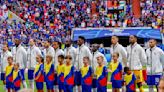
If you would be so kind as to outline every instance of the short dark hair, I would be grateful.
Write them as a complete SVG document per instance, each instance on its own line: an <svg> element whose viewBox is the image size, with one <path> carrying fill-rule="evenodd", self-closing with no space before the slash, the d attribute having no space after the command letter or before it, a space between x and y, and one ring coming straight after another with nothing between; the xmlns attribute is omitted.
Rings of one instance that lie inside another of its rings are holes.
<svg viewBox="0 0 164 92"><path fill-rule="evenodd" d="M124 67L124 72L127 73L127 71L131 70L130 69L129 67Z"/></svg>
<svg viewBox="0 0 164 92"><path fill-rule="evenodd" d="M64 59L64 55L59 55L58 58L60 58Z"/></svg>
<svg viewBox="0 0 164 92"><path fill-rule="evenodd" d="M85 57L83 57L83 59L87 59L89 62L89 57L87 56Z"/></svg>
<svg viewBox="0 0 164 92"><path fill-rule="evenodd" d="M68 55L64 58L70 58L72 61L72 56L70 55Z"/></svg>
<svg viewBox="0 0 164 92"><path fill-rule="evenodd" d="M84 36L78 36L80 37L77 37L81 39L85 42L85 40L86 40Z"/></svg>
<svg viewBox="0 0 164 92"><path fill-rule="evenodd" d="M137 39L137 36L135 35L129 35L132 36Z"/></svg>
<svg viewBox="0 0 164 92"><path fill-rule="evenodd" d="M153 38L149 39L154 41L157 42L157 40Z"/></svg>
<svg viewBox="0 0 164 92"><path fill-rule="evenodd" d="M117 57L119 57L119 53L117 52L112 53L117 55Z"/></svg>

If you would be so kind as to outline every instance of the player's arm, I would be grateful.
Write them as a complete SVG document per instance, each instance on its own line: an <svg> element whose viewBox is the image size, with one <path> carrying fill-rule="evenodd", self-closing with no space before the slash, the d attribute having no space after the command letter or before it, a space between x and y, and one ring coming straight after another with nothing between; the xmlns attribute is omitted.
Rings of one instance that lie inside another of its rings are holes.
<svg viewBox="0 0 164 92"><path fill-rule="evenodd" d="M140 60L142 64L142 66L146 67L147 60L146 55L146 54L143 48L141 47L139 51L140 51L139 56L140 54Z"/></svg>
<svg viewBox="0 0 164 92"><path fill-rule="evenodd" d="M124 61L122 61L125 66L127 66L127 53L124 47L122 47L121 50L122 60Z"/></svg>
<svg viewBox="0 0 164 92"><path fill-rule="evenodd" d="M23 57L23 62L25 67L27 67L27 53L25 49L23 47L22 51Z"/></svg>
<svg viewBox="0 0 164 92"><path fill-rule="evenodd" d="M113 64L109 63L107 69L108 67L107 71L109 72L112 72L112 65Z"/></svg>
<svg viewBox="0 0 164 92"><path fill-rule="evenodd" d="M44 71L44 67L42 66L41 65L41 70L39 71L38 76L36 76L35 80L38 80L42 73L41 71Z"/></svg>
<svg viewBox="0 0 164 92"><path fill-rule="evenodd" d="M163 73L164 71L164 53L161 49L160 56L160 61L163 67Z"/></svg>

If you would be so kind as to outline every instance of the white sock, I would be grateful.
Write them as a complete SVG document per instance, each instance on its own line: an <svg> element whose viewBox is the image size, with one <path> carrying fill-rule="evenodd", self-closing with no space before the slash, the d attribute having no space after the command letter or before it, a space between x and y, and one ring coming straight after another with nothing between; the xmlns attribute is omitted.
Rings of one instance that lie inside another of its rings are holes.
<svg viewBox="0 0 164 92"><path fill-rule="evenodd" d="M97 88L92 88L92 92L97 92Z"/></svg>
<svg viewBox="0 0 164 92"><path fill-rule="evenodd" d="M34 80L29 80L29 84L31 89L34 89Z"/></svg>
<svg viewBox="0 0 164 92"><path fill-rule="evenodd" d="M22 83L23 83L23 87L26 88L27 88L27 84L25 80L23 80Z"/></svg>
<svg viewBox="0 0 164 92"><path fill-rule="evenodd" d="M78 86L75 86L74 88L74 92L78 92Z"/></svg>
<svg viewBox="0 0 164 92"><path fill-rule="evenodd" d="M6 85L4 83L3 89L6 90L7 90Z"/></svg>
<svg viewBox="0 0 164 92"><path fill-rule="evenodd" d="M120 92L126 92L126 90L125 86L122 86L122 91Z"/></svg>
<svg viewBox="0 0 164 92"><path fill-rule="evenodd" d="M56 92L60 92L58 90L58 86L56 84L54 87L54 91Z"/></svg>
<svg viewBox="0 0 164 92"><path fill-rule="evenodd" d="M154 92L153 86L150 86L149 84L149 92Z"/></svg>
<svg viewBox="0 0 164 92"><path fill-rule="evenodd" d="M80 86L78 86L78 92L82 92L82 87Z"/></svg>

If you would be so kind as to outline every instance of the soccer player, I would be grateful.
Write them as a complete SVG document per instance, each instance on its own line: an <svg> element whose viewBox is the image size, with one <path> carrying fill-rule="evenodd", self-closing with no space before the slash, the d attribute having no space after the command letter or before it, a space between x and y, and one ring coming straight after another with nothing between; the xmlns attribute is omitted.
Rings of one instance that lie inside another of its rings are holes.
<svg viewBox="0 0 164 92"><path fill-rule="evenodd" d="M126 73L124 77L124 79L126 87L126 92L136 92L136 82L135 84L136 78L134 74L129 68L130 67L125 67L124 70L125 74Z"/></svg>
<svg viewBox="0 0 164 92"><path fill-rule="evenodd" d="M127 62L127 53L124 47L120 44L119 44L118 40L119 42L119 38L118 37L114 35L113 37L112 35L111 42L112 43L110 51L111 55L116 52L120 54L119 55L118 61L121 62L121 63L123 67L127 66L126 62L127 64L126 60Z"/></svg>
<svg viewBox="0 0 164 92"><path fill-rule="evenodd" d="M20 36L16 36L15 40L16 50L15 57L15 61L17 64L18 62L20 66L20 70L22 77L22 81L24 89L25 88L27 88L27 85L25 80L25 76L24 72L25 74L25 69L27 66L27 53L25 49L21 44L22 40Z"/></svg>
<svg viewBox="0 0 164 92"><path fill-rule="evenodd" d="M13 86L13 82L12 84L13 80L13 69L14 71L13 66L13 58L14 57L10 56L7 58L8 62L8 67L7 65L5 72L6 70L5 75L5 79L4 84L6 84L6 87L8 92L12 92Z"/></svg>
<svg viewBox="0 0 164 92"><path fill-rule="evenodd" d="M34 74L34 70L37 62L36 61L36 57L37 55L41 55L41 51L35 44L35 40L34 39L30 39L29 42L30 46L27 51L28 58L27 56L29 64L28 67L28 78L30 86L30 89L31 87L34 91L34 77L33 79Z"/></svg>
<svg viewBox="0 0 164 92"><path fill-rule="evenodd" d="M122 73L123 69L122 71L122 66L121 62L118 61L119 55L119 53L115 52L115 54L114 52L112 56L113 62L112 60L109 66L109 69L112 73L111 77L112 87L112 92L120 92L120 88L122 87Z"/></svg>
<svg viewBox="0 0 164 92"><path fill-rule="evenodd" d="M54 63L56 67L58 64L58 56L60 55L64 55L64 52L61 48L61 41L59 39L55 39L53 43L54 53L54 59L55 57Z"/></svg>
<svg viewBox="0 0 164 92"><path fill-rule="evenodd" d="M137 42L137 37L133 35L132 34L129 38L130 45L127 47L128 59L128 65L130 69L131 70L133 71L137 79L136 78L137 85L140 91L140 92L144 92L142 84L143 80L144 82L143 77L143 75L142 70L146 64L147 60L145 51L144 50Z"/></svg>
<svg viewBox="0 0 164 92"><path fill-rule="evenodd" d="M45 50L44 48L44 56L49 55L53 56L54 59L54 49L51 45L51 41L49 39L45 41L44 46ZM45 59L46 61L46 57L44 57ZM53 58L53 62L54 64L54 60Z"/></svg>
<svg viewBox="0 0 164 92"><path fill-rule="evenodd" d="M149 87L149 92L154 92L153 85L154 87L155 85L158 92L158 88L157 87L159 83L160 77L161 79L162 74L164 67L163 69L164 63L164 53L160 48L156 46L156 42L157 43L155 39L150 39L149 42L149 47L151 47L146 50L147 60L148 58L147 65L147 74L148 72L147 79L147 83Z"/></svg>
<svg viewBox="0 0 164 92"><path fill-rule="evenodd" d="M13 91L16 92L19 90L20 90L22 77L21 74L20 70L19 69L19 63L15 63L14 65L13 78Z"/></svg>
<svg viewBox="0 0 164 92"><path fill-rule="evenodd" d="M127 66L127 53L124 47L120 44L119 43L119 37L114 35L111 37L111 42L112 44L110 49L110 53L111 55L115 52L119 53L119 56L118 61L121 62L121 63L123 67ZM124 85L122 88L122 91L126 90L125 89Z"/></svg>
<svg viewBox="0 0 164 92"><path fill-rule="evenodd" d="M64 58L66 59L66 63L64 67L64 92L73 92L74 80L74 66L70 63L72 63L72 57L69 55L68 55Z"/></svg>
<svg viewBox="0 0 164 92"><path fill-rule="evenodd" d="M89 57L89 58L91 62L92 56L92 55L89 49L85 44L85 38L83 36L79 36L78 41L77 42L78 46L76 50L76 55L77 53L76 57L75 68L76 66L75 79L75 85L78 86L78 92L81 92L81 77L80 70L83 65L83 58L85 57Z"/></svg>
<svg viewBox="0 0 164 92"><path fill-rule="evenodd" d="M164 92L164 77L162 79L161 77L158 87L158 92Z"/></svg>
<svg viewBox="0 0 164 92"><path fill-rule="evenodd" d="M47 92L54 92L53 85L54 87L54 78L55 80L54 75L55 71L54 68L55 70L54 65L52 61L53 59L51 58L54 58L50 55L46 55L46 61L44 69L45 67L44 71L45 69L45 79L47 90Z"/></svg>
<svg viewBox="0 0 164 92"><path fill-rule="evenodd" d="M71 39L66 39L65 46L67 47L64 49L64 53L65 55L63 56L71 55L72 59L72 63L74 66L75 62L76 56L76 51L75 47L72 46L72 42Z"/></svg>
<svg viewBox="0 0 164 92"><path fill-rule="evenodd" d="M90 60L89 62L89 57L84 57L83 60L83 67L81 69L81 80L82 88L82 92L91 92L92 90L92 75L93 73L91 68L89 64Z"/></svg>
<svg viewBox="0 0 164 92"><path fill-rule="evenodd" d="M5 79L5 73L6 67L8 64L8 60L6 59L10 56L12 56L12 54L9 50L8 44L6 43L4 43L3 46L3 53L1 53L1 70L0 68L1 72L1 80L4 81ZM5 84L4 83L4 88L6 88Z"/></svg>
<svg viewBox="0 0 164 92"><path fill-rule="evenodd" d="M59 55L58 58L58 64L56 69L57 75L57 80L59 92L63 92L64 90L64 55Z"/></svg>
<svg viewBox="0 0 164 92"><path fill-rule="evenodd" d="M92 67L94 73L96 71L96 66L98 65L97 61L97 57L101 56L105 59L103 59L104 61L103 62L105 66L108 64L106 59L104 55L103 53L102 55L102 53L98 51L99 47L99 45L95 43L96 44L92 44L92 59L90 63L91 63L91 67ZM95 92L98 90L95 88L97 88L96 83L97 82L96 77L93 77L92 86L93 89L91 89ZM94 74L94 75L95 75L96 74Z"/></svg>
<svg viewBox="0 0 164 92"><path fill-rule="evenodd" d="M37 55L36 59L37 61L37 65L36 65L34 73L35 79L36 84L37 92L43 92L43 88L44 76L44 64L43 66L44 59L41 55Z"/></svg>
<svg viewBox="0 0 164 92"><path fill-rule="evenodd" d="M58 63L58 56L60 55L64 55L64 53L62 49L61 48L61 40L57 38L56 39L55 38L53 42L54 54L54 62L55 68L57 67ZM54 87L55 91L57 91L57 87L58 89L57 84L57 73L55 73L55 81L54 82L55 86ZM55 69L55 70L56 70L57 69Z"/></svg>
<svg viewBox="0 0 164 92"><path fill-rule="evenodd" d="M97 92L107 92L107 76L108 74L106 66L104 66L103 61L104 61L102 56L98 56L100 57L97 57L98 65L96 68L95 75L96 73L97 81Z"/></svg>

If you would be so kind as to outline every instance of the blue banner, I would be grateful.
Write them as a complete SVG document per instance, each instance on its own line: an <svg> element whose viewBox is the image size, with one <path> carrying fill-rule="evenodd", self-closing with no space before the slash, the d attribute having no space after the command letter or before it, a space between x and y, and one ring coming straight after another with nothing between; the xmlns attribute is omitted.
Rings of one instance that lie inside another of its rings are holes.
<svg viewBox="0 0 164 92"><path fill-rule="evenodd" d="M80 29L76 30L75 28L73 35L73 39L75 42L78 38L78 36L83 36L87 39L92 39L106 37L111 37L113 35L121 36L125 36L136 35L137 37L144 38L152 38L161 40L162 39L161 37L160 30L158 29L105 29L101 28L103 29L99 28L101 29L86 29L78 30Z"/></svg>

